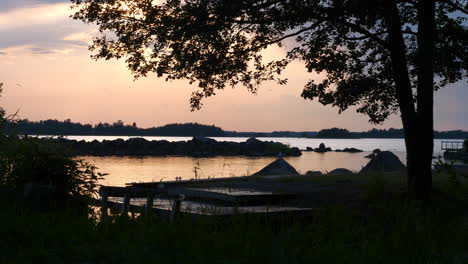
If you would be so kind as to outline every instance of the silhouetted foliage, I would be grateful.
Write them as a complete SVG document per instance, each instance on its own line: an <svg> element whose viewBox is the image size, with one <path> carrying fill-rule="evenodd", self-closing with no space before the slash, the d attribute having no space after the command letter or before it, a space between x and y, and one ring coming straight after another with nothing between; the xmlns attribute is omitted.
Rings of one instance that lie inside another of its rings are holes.
<svg viewBox="0 0 468 264"><path fill-rule="evenodd" d="M4 125L5 121L5 112L3 108L1 106L0 108L0 129L2 129ZM2 89L3 83L0 83L0 98L3 90ZM1 134L0 136L1 138Z"/></svg>
<svg viewBox="0 0 468 264"><path fill-rule="evenodd" d="M434 90L467 77L468 60L467 29L465 22L468 11L463 0L311 0L307 1L285 0L251 0L239 1L221 0L165 1L126 1L72 0L75 10L74 19L97 24L102 34L94 39L90 49L95 52L93 58L98 59L126 58L126 63L136 78L153 73L168 80L185 79L197 84L200 89L192 94L191 105L193 109L200 109L202 98L214 95L216 90L241 84L254 94L259 85L266 81L275 81L280 84L286 84L286 79L277 78L292 60L302 60L309 72L325 72L325 78L318 82L312 80L305 85L302 96L307 99L316 99L323 104L338 107L340 112L353 107L370 118L370 122L381 123L391 114L400 111L406 140L408 172L408 188L411 194L421 199L428 199L432 183L431 170L433 146L433 96ZM287 39L294 39L295 43L289 46L285 58L265 63L262 55L265 48L275 44L283 48Z"/></svg>
<svg viewBox="0 0 468 264"><path fill-rule="evenodd" d="M326 129L320 130L316 136L318 138L355 138L356 136L350 133L350 131L346 129L336 128L329 128L331 129Z"/></svg>
<svg viewBox="0 0 468 264"><path fill-rule="evenodd" d="M145 128L138 128L134 122L132 125L125 125L120 119L112 124L106 123L98 123L97 125L93 126L89 124L84 124L72 122L68 119L64 121L53 120L35 121L30 121L26 119L16 121L13 125L17 132L21 134L32 135L115 135L138 136L214 136L224 136L224 131L220 128L213 125L211 126L194 123L176 124L169 124L161 127Z"/></svg>
<svg viewBox="0 0 468 264"><path fill-rule="evenodd" d="M103 174L98 173L96 167L82 160L73 159L72 152L65 147L54 140L25 137L8 136L0 139L0 185L6 185L14 187L20 187L24 184L32 182L53 186L63 193L64 197L69 196L79 200L86 200L97 194L97 181Z"/></svg>

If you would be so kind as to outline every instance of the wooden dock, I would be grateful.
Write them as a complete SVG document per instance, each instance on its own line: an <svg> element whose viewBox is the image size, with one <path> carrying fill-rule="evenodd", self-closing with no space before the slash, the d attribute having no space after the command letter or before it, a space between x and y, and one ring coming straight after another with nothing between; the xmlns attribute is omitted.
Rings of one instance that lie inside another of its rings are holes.
<svg viewBox="0 0 468 264"><path fill-rule="evenodd" d="M280 193L254 192L253 194L221 192L208 189L183 186L189 183L193 183L193 181L175 182L165 182L140 184L123 187L104 186L99 189L101 213L105 218L108 214L108 210L117 211L123 214L131 212L138 213L154 214L172 219L182 214L187 215L221 215L236 214L248 212L259 212L258 208L265 208L264 212L296 211L304 211L308 209L286 207L276 206L285 201L296 198L296 194ZM186 208L193 204L205 206L206 210L191 211ZM165 202L166 208L154 206L156 200ZM139 204L132 204L130 199L139 199Z"/></svg>
<svg viewBox="0 0 468 264"><path fill-rule="evenodd" d="M464 142L462 141L442 141L441 144L441 149L444 150L444 157L445 159L454 160L468 160L468 150L464 148Z"/></svg>

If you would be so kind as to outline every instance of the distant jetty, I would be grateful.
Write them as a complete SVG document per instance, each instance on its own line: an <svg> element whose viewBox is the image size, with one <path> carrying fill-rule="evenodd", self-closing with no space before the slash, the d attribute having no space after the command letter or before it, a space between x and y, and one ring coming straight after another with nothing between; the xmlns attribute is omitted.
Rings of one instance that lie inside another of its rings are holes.
<svg viewBox="0 0 468 264"><path fill-rule="evenodd" d="M75 155L80 156L167 156L171 155L178 156L204 157L219 156L250 156L254 157L271 156L299 156L303 153L296 147L290 147L282 143L269 141L261 141L255 138L250 138L244 142L239 143L235 142L219 141L210 138L202 137L195 137L191 140L185 141L170 142L165 140L157 140L149 141L143 138L132 138L127 140L119 139L87 142L83 140L79 141L60 138L56 140L65 145L74 151Z"/></svg>

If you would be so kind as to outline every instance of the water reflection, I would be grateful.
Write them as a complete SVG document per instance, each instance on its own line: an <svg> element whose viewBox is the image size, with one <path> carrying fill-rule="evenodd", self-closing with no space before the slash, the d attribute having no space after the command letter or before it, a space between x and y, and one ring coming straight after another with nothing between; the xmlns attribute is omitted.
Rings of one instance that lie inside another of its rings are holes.
<svg viewBox="0 0 468 264"><path fill-rule="evenodd" d="M180 177L185 180L195 178L194 168L198 168L197 171L199 178L216 178L251 175L276 159L273 157L217 157L203 158L181 157L96 157L86 156L82 158L96 165L102 171L110 174L100 183L106 185L123 186L127 183L132 182L142 182L168 180L175 180L176 177ZM309 170L318 170L323 172L330 171L336 168L346 168L354 171L358 171L370 160L364 157L371 152L353 153L331 152L326 153L304 152L302 156L298 157L286 157L285 159L301 173L305 173ZM394 152L405 163L406 156L404 152Z"/></svg>

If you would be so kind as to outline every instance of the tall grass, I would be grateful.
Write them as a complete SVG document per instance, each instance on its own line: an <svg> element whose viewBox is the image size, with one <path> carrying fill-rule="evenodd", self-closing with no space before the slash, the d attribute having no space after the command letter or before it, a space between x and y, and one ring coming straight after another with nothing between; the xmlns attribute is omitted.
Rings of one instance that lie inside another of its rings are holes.
<svg viewBox="0 0 468 264"><path fill-rule="evenodd" d="M287 215L275 217L265 216L243 216L193 219L183 218L171 224L160 219L142 216L136 219L118 216L104 222L99 222L94 219L75 215L64 212L39 214L4 204L0 213L1 224L0 229L0 263L393 263L467 263L468 259L468 233L467 216L462 207L455 208L436 204L423 212L416 206L396 200L381 199L376 201L376 206L363 215L344 208L326 208L310 215L303 216Z"/></svg>

